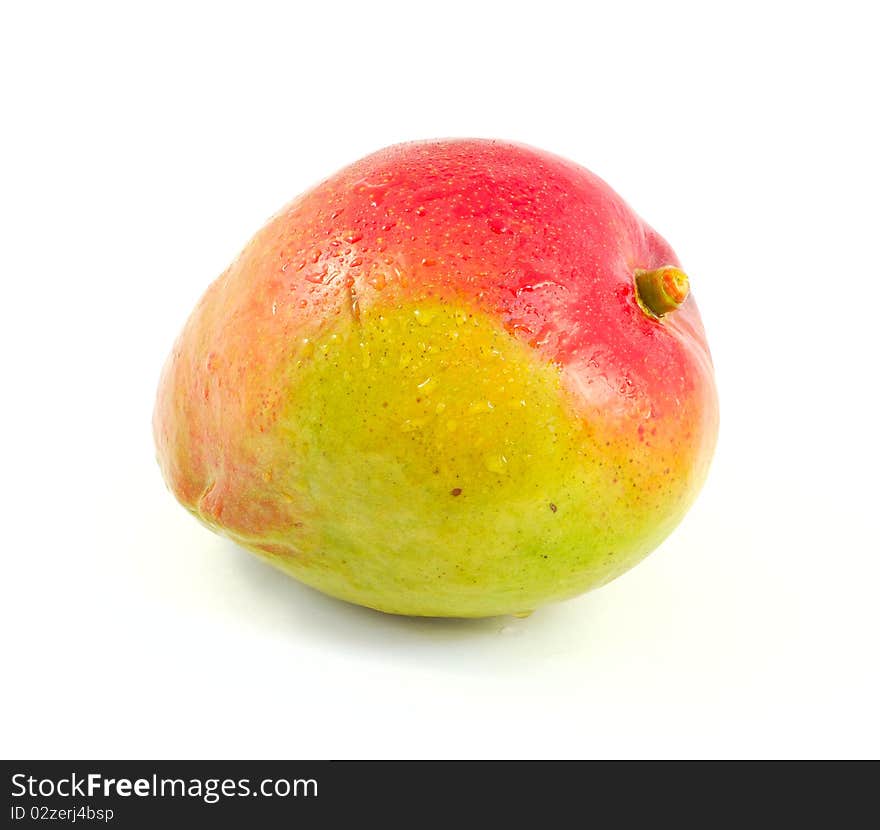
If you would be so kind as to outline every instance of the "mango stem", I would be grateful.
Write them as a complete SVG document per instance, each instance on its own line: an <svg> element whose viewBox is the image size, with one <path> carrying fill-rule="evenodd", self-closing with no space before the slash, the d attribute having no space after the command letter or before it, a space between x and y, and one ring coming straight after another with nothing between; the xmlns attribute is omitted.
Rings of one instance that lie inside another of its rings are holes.
<svg viewBox="0 0 880 830"><path fill-rule="evenodd" d="M689 281L687 275L677 267L669 266L665 266L652 270L637 269L635 273L636 295L640 305L651 315L658 318L678 308L685 300L689 293Z"/></svg>

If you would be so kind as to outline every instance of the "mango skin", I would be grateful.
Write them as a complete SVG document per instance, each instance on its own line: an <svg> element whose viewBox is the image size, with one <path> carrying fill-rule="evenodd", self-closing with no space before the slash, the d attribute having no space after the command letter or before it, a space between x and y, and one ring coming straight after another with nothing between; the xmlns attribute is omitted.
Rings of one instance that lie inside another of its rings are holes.
<svg viewBox="0 0 880 830"><path fill-rule="evenodd" d="M309 585L341 599L395 614L471 617L518 613L600 586L635 565L670 533L691 505L707 473L717 435L718 409L710 357L694 297L660 320L645 313L635 297L634 272L679 263L670 247L602 181L574 163L526 146L484 139L406 143L382 150L344 169L293 201L267 223L205 294L190 317L162 372L153 420L159 466L172 493L196 518Z"/></svg>

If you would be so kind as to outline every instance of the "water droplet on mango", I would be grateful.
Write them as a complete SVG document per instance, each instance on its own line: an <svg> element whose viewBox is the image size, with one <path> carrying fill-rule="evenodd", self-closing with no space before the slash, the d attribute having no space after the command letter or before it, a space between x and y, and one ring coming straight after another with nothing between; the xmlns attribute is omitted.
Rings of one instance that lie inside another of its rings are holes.
<svg viewBox="0 0 880 830"><path fill-rule="evenodd" d="M425 326L429 325L437 313L433 310L425 309L414 309L413 315L420 324Z"/></svg>
<svg viewBox="0 0 880 830"><path fill-rule="evenodd" d="M484 457L484 466L491 472L502 475L505 475L509 473L508 464L508 459L502 454L489 454Z"/></svg>

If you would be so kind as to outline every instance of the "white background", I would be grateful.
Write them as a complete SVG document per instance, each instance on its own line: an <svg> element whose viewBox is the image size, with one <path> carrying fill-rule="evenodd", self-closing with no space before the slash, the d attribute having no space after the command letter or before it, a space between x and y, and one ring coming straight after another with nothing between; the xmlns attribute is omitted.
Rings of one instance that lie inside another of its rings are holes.
<svg viewBox="0 0 880 830"><path fill-rule="evenodd" d="M193 4L5 4L0 19L0 183L2 390L3 619L2 754L29 757L652 757L877 756L880 752L878 649L878 309L880 286L876 28L869 3L601 4L447 3ZM436 621L393 618L326 599L267 567L196 524L166 491L154 460L149 421L160 367L195 300L270 214L293 196L346 163L391 142L442 136L504 137L569 156L600 174L674 245L692 279L715 358L722 409L721 438L709 482L679 530L643 564L601 591L539 611L528 620Z"/></svg>

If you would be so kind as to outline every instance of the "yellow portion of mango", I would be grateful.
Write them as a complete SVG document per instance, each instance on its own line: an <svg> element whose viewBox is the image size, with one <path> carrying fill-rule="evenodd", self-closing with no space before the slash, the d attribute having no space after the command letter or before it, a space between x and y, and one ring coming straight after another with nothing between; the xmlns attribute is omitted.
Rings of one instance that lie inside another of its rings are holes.
<svg viewBox="0 0 880 830"><path fill-rule="evenodd" d="M528 611L545 602L571 596L612 579L650 551L672 527L639 503L614 460L614 447L574 415L562 387L558 367L546 363L491 318L447 303L433 301L391 309L371 309L323 334L282 380L290 393L260 455L276 459L270 486L312 509L280 539L237 540L297 578L331 595L389 612L425 616L484 616Z"/></svg>

